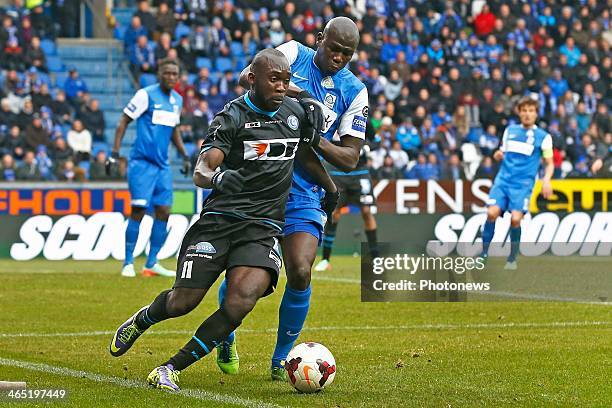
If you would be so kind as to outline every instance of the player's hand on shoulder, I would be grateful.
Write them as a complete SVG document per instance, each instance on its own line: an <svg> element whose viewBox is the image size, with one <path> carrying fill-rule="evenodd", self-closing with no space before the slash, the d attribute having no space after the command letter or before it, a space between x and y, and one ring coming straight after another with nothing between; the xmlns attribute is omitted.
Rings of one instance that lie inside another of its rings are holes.
<svg viewBox="0 0 612 408"><path fill-rule="evenodd" d="M106 176L110 176L112 172L112 167L116 166L118 162L119 157L119 153L117 152L112 152L107 158L105 162L105 166Z"/></svg>
<svg viewBox="0 0 612 408"><path fill-rule="evenodd" d="M327 215L328 219L331 219L333 211L335 210L338 203L339 197L339 193L337 190L333 192L326 191L325 195L321 201L321 207Z"/></svg>
<svg viewBox="0 0 612 408"><path fill-rule="evenodd" d="M501 161L504 157L504 153L500 150L496 150L494 153L493 158L497 161Z"/></svg>
<svg viewBox="0 0 612 408"><path fill-rule="evenodd" d="M244 184L244 177L237 170L233 170L229 170L221 171L214 174L211 179L212 184L214 188L224 193L228 193L230 194L237 193L243 190Z"/></svg>

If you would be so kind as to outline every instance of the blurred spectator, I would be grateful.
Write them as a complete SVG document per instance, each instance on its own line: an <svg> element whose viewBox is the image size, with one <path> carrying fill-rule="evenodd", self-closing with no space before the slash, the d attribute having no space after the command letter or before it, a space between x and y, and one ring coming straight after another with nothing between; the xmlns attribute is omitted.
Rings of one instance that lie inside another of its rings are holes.
<svg viewBox="0 0 612 408"><path fill-rule="evenodd" d="M476 179L482 178L485 179L494 179L497 170L491 157L492 156L485 156L476 171L475 176Z"/></svg>
<svg viewBox="0 0 612 408"><path fill-rule="evenodd" d="M459 156L455 153L450 155L447 163L443 167L442 171L440 175L440 180L460 180L465 179L465 175Z"/></svg>
<svg viewBox="0 0 612 408"><path fill-rule="evenodd" d="M63 165L63 166L59 168L57 176L59 180L64 181L75 181L77 177L77 175L74 162L71 160L67 160Z"/></svg>
<svg viewBox="0 0 612 408"><path fill-rule="evenodd" d="M3 140L0 146L0 152L3 152L3 154L10 154L14 158L21 159L25 153L25 148L26 146L24 137L19 127L15 125L10 128L7 136Z"/></svg>
<svg viewBox="0 0 612 408"><path fill-rule="evenodd" d="M167 57L169 51L172 47L172 41L171 34L167 33L163 33L159 36L159 40L155 46L150 45L150 49L154 56L154 61L155 61L153 65L155 65L161 60ZM140 36L136 45L140 47L140 42L139 44Z"/></svg>
<svg viewBox="0 0 612 408"><path fill-rule="evenodd" d="M168 6L167 2L161 2L159 5L156 17L156 31L162 33L168 33L172 35L174 33L177 23L173 13Z"/></svg>
<svg viewBox="0 0 612 408"><path fill-rule="evenodd" d="M152 34L155 30L157 26L156 18L150 11L150 6L148 0L139 0L137 6L137 10L133 15L139 17L143 27L147 30L147 32Z"/></svg>
<svg viewBox="0 0 612 408"><path fill-rule="evenodd" d="M38 6L33 8L30 14L30 18L32 27L34 32L36 32L39 37L44 38L49 38L53 39L56 37L55 32L51 18L47 15L46 15L42 6ZM71 24L75 24L72 21Z"/></svg>
<svg viewBox="0 0 612 408"><path fill-rule="evenodd" d="M37 149L36 154L36 162L40 175L43 180L50 180L54 179L53 170L53 165L52 160L48 157L47 147L43 145L39 145Z"/></svg>
<svg viewBox="0 0 612 408"><path fill-rule="evenodd" d="M69 160L74 160L74 154L73 150L69 147L63 137L58 137L53 140L53 144L49 151L49 155L52 160L54 164L54 172L57 176L59 170L63 168L64 163Z"/></svg>
<svg viewBox="0 0 612 408"><path fill-rule="evenodd" d="M16 169L15 162L13 158L10 154L4 154L2 157L2 166L0 170L0 181L6 181L10 182L12 181L16 181Z"/></svg>
<svg viewBox="0 0 612 408"><path fill-rule="evenodd" d="M409 162L409 157L407 153L403 150L399 141L394 141L390 150L389 150L388 154L393 160L394 165L398 170L403 171L407 166Z"/></svg>
<svg viewBox="0 0 612 408"><path fill-rule="evenodd" d="M134 75L138 78L141 73L154 73L156 64L155 51L153 46L149 42L145 34L138 37L136 44L131 48L130 57L131 68Z"/></svg>
<svg viewBox="0 0 612 408"><path fill-rule="evenodd" d="M106 151L100 150L96 155L90 166L89 174L92 181L100 181L107 180L111 177L106 174L106 168L105 163L107 156Z"/></svg>
<svg viewBox="0 0 612 408"><path fill-rule="evenodd" d="M197 72L196 60L196 56L191 47L191 45L188 36L183 36L180 40L178 45L176 49L178 57L183 64L185 68L189 73L193 73Z"/></svg>
<svg viewBox="0 0 612 408"><path fill-rule="evenodd" d="M99 108L99 101L96 99L91 99L88 105L84 106L76 117L82 121L84 127L91 132L94 141L105 141L104 131L105 133L105 121L103 112Z"/></svg>
<svg viewBox="0 0 612 408"><path fill-rule="evenodd" d="M131 50L136 43L138 38L143 35L146 37L148 33L147 29L143 26L140 17L134 15L131 20L131 22L126 31L124 35L124 49L127 53Z"/></svg>
<svg viewBox="0 0 612 408"><path fill-rule="evenodd" d="M71 120L72 108L66 100L66 93L62 90L57 90L55 98L50 106L52 111L54 115L54 120L59 123L62 124L69 122Z"/></svg>
<svg viewBox="0 0 612 408"><path fill-rule="evenodd" d="M35 154L33 151L27 151L25 154L21 164L17 167L16 172L16 179L22 181L37 181L42 180L39 168L36 161Z"/></svg>
<svg viewBox="0 0 612 408"><path fill-rule="evenodd" d="M488 36L493 30L496 18L486 3L482 8L480 14L477 15L474 20L474 25L476 34L480 37Z"/></svg>
<svg viewBox="0 0 612 408"><path fill-rule="evenodd" d="M46 64L46 57L43 51L40 46L40 37L34 36L31 40L29 46L26 50L24 56L24 61L28 67L34 67L39 70L46 73L48 70Z"/></svg>
<svg viewBox="0 0 612 408"><path fill-rule="evenodd" d="M17 123L17 115L13 112L11 108L9 99L3 98L0 102L0 123L7 126L11 126Z"/></svg>
<svg viewBox="0 0 612 408"><path fill-rule="evenodd" d="M42 83L41 85L33 90L31 97L34 109L35 110L40 111L42 107L46 107L50 108L53 102L53 99L49 92L49 88L46 83Z"/></svg>
<svg viewBox="0 0 612 408"><path fill-rule="evenodd" d="M385 156L383 160L383 165L376 170L372 172L374 178L378 180L385 179L394 180L402 178L402 172L395 165L393 158L390 156Z"/></svg>
<svg viewBox="0 0 612 408"><path fill-rule="evenodd" d="M69 75L66 79L64 85L64 89L67 100L73 104L73 107L77 103L77 99L81 97L83 93L89 92L87 86L84 80L81 79L77 70L74 66L69 69Z"/></svg>
<svg viewBox="0 0 612 408"><path fill-rule="evenodd" d="M74 120L71 131L68 131L67 138L67 143L75 153L75 158L77 162L89 160L92 147L92 136L88 129L84 129L82 122L79 120Z"/></svg>
<svg viewBox="0 0 612 408"><path fill-rule="evenodd" d="M26 148L30 151L36 151L39 145L46 146L50 143L49 135L42 125L40 114L36 113L32 115L32 122L26 127L25 134L25 138Z"/></svg>
<svg viewBox="0 0 612 408"><path fill-rule="evenodd" d="M80 1L78 0L53 0L51 6L53 18L58 28L59 28L58 33L60 37L76 37L78 32L79 26Z"/></svg>

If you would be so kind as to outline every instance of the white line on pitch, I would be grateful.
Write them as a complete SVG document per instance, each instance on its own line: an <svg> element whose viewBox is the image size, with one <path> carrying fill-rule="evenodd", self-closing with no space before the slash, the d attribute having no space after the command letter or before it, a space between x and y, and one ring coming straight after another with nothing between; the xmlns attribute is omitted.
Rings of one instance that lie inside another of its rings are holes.
<svg viewBox="0 0 612 408"><path fill-rule="evenodd" d="M84 378L95 382L111 384L127 388L138 389L145 389L149 388L144 382L116 377L95 373L39 363L2 358L0 356L0 365L20 368L24 369L69 377L79 378ZM280 408L280 406L252 399L248 399L232 396L196 389L185 389L175 394L182 396L198 400L209 401L240 406L257 408L261 407L272 408Z"/></svg>
<svg viewBox="0 0 612 408"><path fill-rule="evenodd" d="M435 324L379 326L332 326L304 327L302 331L341 331L345 330L362 331L391 330L447 330L470 329L492 329L515 328L557 328L591 326L605 326L612 325L612 321L570 321L566 322L501 323L483 323L461 324ZM91 331L87 332L41 333L0 333L0 338L39 337L90 337L112 335L116 331ZM192 334L194 330L149 330L146 335ZM277 328L268 328L266 329L238 329L239 332L246 333L263 333L276 332Z"/></svg>

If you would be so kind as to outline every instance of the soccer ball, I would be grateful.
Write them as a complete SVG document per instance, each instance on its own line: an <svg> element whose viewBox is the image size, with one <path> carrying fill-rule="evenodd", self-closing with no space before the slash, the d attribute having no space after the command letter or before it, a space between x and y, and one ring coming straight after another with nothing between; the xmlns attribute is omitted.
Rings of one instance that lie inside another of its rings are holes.
<svg viewBox="0 0 612 408"><path fill-rule="evenodd" d="M324 346L320 344L312 342L306 342L295 346L289 353L286 360L284 368L288 373L289 379L294 388L303 393L313 393L321 390L333 382L336 372L336 363L334 358L330 351Z"/></svg>

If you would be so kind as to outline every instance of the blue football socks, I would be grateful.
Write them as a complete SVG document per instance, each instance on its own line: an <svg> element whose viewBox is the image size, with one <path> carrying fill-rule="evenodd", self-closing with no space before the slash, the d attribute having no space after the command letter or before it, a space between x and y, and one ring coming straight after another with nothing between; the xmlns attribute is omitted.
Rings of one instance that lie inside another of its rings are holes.
<svg viewBox="0 0 612 408"><path fill-rule="evenodd" d="M125 258L124 265L133 264L134 262L134 251L137 241L139 233L140 222L136 221L129 217L128 224L126 229L125 238Z"/></svg>
<svg viewBox="0 0 612 408"><path fill-rule="evenodd" d="M488 253L489 247L494 235L495 227L495 221L491 222L492 221L487 220L484 225L482 233L483 247L483 255L488 255Z"/></svg>
<svg viewBox="0 0 612 408"><path fill-rule="evenodd" d="M310 285L305 291L296 290L286 286L279 310L279 325L277 335L277 341L272 360L272 367L281 367L281 361L285 360L289 352L292 348L304 325L309 308L311 292Z"/></svg>
<svg viewBox="0 0 612 408"><path fill-rule="evenodd" d="M520 246L521 230L521 226L517 227L510 227L511 250L510 255L507 260L509 262L513 262L515 261L519 251Z"/></svg>
<svg viewBox="0 0 612 408"><path fill-rule="evenodd" d="M149 252L145 266L146 268L150 268L154 266L157 262L157 255L164 244L168 234L167 229L167 221L157 220L159 219L154 219L151 234L150 243L150 247Z"/></svg>

